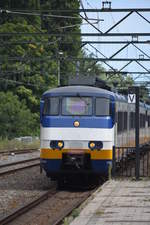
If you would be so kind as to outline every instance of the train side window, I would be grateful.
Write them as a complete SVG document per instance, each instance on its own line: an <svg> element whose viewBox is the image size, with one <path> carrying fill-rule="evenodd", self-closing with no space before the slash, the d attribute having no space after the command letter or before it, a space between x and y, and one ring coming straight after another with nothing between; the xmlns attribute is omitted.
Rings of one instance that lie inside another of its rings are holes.
<svg viewBox="0 0 150 225"><path fill-rule="evenodd" d="M118 132L124 131L123 130L123 112L119 111L118 114Z"/></svg>
<svg viewBox="0 0 150 225"><path fill-rule="evenodd" d="M140 129L142 126L142 114L140 114Z"/></svg>
<svg viewBox="0 0 150 225"><path fill-rule="evenodd" d="M123 122L124 120L124 125L123 129L126 130L127 130L127 112L124 112L124 118Z"/></svg>
<svg viewBox="0 0 150 225"><path fill-rule="evenodd" d="M110 114L110 100L106 98L96 98L96 116L109 116Z"/></svg>
<svg viewBox="0 0 150 225"><path fill-rule="evenodd" d="M148 115L148 127L150 127L150 115Z"/></svg>
<svg viewBox="0 0 150 225"><path fill-rule="evenodd" d="M49 97L51 98L46 98L44 101L44 106L43 115L58 115L59 113L59 98L57 97Z"/></svg>
<svg viewBox="0 0 150 225"><path fill-rule="evenodd" d="M144 113L143 115L143 125L142 123L144 129L145 126L146 118L146 117Z"/></svg>
<svg viewBox="0 0 150 225"><path fill-rule="evenodd" d="M121 132L127 130L127 116L128 116L126 111L124 112L119 111L118 114L118 121L117 119L118 123L118 132Z"/></svg>
<svg viewBox="0 0 150 225"><path fill-rule="evenodd" d="M144 128L145 127L145 123L146 117L145 119L145 114L140 114L140 128Z"/></svg>
<svg viewBox="0 0 150 225"><path fill-rule="evenodd" d="M132 112L130 114L130 129L131 129L135 128L135 114L136 113Z"/></svg>

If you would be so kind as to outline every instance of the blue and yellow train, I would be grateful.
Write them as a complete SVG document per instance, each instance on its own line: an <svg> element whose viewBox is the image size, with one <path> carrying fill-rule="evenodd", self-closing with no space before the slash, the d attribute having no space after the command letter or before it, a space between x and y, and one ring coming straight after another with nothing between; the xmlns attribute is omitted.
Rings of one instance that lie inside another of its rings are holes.
<svg viewBox="0 0 150 225"><path fill-rule="evenodd" d="M42 96L40 109L41 113L40 119L41 123L41 154L40 156L41 168L45 170L47 176L53 179L58 179L75 174L107 175L109 166L112 162L112 152L113 146L133 146L135 142L135 125L134 121L135 115L135 104L128 104L127 99L125 96L97 87L84 85L69 85L71 86L60 87L46 91ZM150 107L144 103L140 103L140 145L150 141Z"/></svg>

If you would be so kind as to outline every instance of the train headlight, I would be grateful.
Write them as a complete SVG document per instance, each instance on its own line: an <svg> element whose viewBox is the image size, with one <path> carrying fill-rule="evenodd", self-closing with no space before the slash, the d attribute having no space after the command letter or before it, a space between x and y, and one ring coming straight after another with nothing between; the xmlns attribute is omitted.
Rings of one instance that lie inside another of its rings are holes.
<svg viewBox="0 0 150 225"><path fill-rule="evenodd" d="M98 149L96 150L101 150L103 147L103 142L101 141L90 141L89 143L89 147L91 150Z"/></svg>
<svg viewBox="0 0 150 225"><path fill-rule="evenodd" d="M64 142L62 141L52 140L51 142L50 140L50 145L51 149L56 150L54 149L58 149L61 150L64 146Z"/></svg>
<svg viewBox="0 0 150 225"><path fill-rule="evenodd" d="M95 146L95 143L93 142L89 142L89 148L92 150L94 150Z"/></svg>
<svg viewBox="0 0 150 225"><path fill-rule="evenodd" d="M74 123L74 127L79 127L80 125L79 121L75 121Z"/></svg>
<svg viewBox="0 0 150 225"><path fill-rule="evenodd" d="M62 149L64 145L63 141L58 141L58 143L57 144L59 149Z"/></svg>

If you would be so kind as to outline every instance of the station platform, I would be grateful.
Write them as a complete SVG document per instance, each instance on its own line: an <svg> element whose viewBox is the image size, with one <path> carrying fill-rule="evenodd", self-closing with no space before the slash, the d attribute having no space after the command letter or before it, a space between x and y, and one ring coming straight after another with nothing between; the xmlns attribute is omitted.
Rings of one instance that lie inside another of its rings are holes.
<svg viewBox="0 0 150 225"><path fill-rule="evenodd" d="M75 218L69 225L150 225L150 178L144 178L138 181L126 179L122 180L109 180L96 191L87 201L84 207L81 211L78 217Z"/></svg>

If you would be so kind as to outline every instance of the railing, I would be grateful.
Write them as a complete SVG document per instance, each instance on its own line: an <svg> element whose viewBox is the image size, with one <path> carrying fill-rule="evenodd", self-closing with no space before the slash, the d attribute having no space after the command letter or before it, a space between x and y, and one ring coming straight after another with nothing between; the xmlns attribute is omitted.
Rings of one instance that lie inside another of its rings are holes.
<svg viewBox="0 0 150 225"><path fill-rule="evenodd" d="M136 159L136 148L134 147L114 147L113 150L113 160L112 175L115 176L113 177L118 176L135 177ZM145 146L140 148L140 159L138 167L140 176L145 177L150 176L150 146Z"/></svg>

